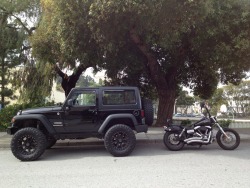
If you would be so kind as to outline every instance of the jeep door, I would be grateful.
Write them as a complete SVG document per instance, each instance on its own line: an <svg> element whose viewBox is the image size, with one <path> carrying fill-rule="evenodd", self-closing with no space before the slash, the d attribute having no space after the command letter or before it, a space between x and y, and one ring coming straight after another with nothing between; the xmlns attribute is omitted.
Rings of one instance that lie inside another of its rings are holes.
<svg viewBox="0 0 250 188"><path fill-rule="evenodd" d="M67 132L78 133L82 132L83 133L96 131L97 127L97 116L98 112L97 109L97 105L96 90L94 89L90 89L88 90L77 90L66 100L70 103L65 110L63 120L64 118L64 127L66 131Z"/></svg>

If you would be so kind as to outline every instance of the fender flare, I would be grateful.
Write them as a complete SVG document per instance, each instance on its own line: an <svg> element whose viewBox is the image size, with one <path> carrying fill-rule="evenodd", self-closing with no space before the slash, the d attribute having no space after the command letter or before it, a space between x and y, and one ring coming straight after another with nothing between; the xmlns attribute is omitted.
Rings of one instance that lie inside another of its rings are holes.
<svg viewBox="0 0 250 188"><path fill-rule="evenodd" d="M44 115L38 114L30 114L26 115L20 115L12 117L15 119L14 125L12 126L14 126L19 122L25 120L37 120L41 121L44 126L50 134L52 134L56 133L56 132L54 128L50 122Z"/></svg>
<svg viewBox="0 0 250 188"><path fill-rule="evenodd" d="M171 132L180 133L183 129L184 128L178 125L171 125L167 127L166 127L165 131L167 132Z"/></svg>
<svg viewBox="0 0 250 188"><path fill-rule="evenodd" d="M99 134L104 134L106 126L107 127L109 123L109 122L115 119L125 118L133 120L132 121L134 126L137 126L138 124L136 118L131 114L111 114L113 115L109 115L105 120L100 127L98 131Z"/></svg>

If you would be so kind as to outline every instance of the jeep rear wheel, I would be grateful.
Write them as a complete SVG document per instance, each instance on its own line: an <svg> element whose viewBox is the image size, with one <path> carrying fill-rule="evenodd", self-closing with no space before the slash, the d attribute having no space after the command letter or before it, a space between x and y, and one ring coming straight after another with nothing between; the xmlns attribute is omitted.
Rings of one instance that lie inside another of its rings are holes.
<svg viewBox="0 0 250 188"><path fill-rule="evenodd" d="M121 124L117 124L110 128L105 135L104 140L105 148L114 156L120 157L129 155L134 149L136 144L136 138L134 133L132 129L129 127L125 125Z"/></svg>
<svg viewBox="0 0 250 188"><path fill-rule="evenodd" d="M32 161L38 159L44 152L46 148L47 144L46 138L44 134L39 130L35 128L29 127L28 128L24 128L18 131L13 137L11 143L11 149L14 156L18 159L22 161Z"/></svg>

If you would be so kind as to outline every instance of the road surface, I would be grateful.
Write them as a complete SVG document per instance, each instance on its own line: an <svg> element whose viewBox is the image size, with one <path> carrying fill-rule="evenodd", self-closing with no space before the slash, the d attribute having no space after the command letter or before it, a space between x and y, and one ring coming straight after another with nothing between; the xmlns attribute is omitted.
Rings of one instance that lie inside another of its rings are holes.
<svg viewBox="0 0 250 188"><path fill-rule="evenodd" d="M66 147L57 147L46 151L39 160L31 162L21 162L13 156L9 148L0 149L0 167L1 171L0 184L0 188L45 188L68 188L81 187L92 188L90 187L115 188L164 188L176 188L180 187L205 188L215 187L226 188L250 188L250 141L243 141L237 150L231 151L226 151L221 149L216 142L211 145L200 148L196 147L186 147L181 151L175 152L167 150L164 145L160 143L150 144L138 144L131 156L118 158L110 155L102 145L96 146Z"/></svg>

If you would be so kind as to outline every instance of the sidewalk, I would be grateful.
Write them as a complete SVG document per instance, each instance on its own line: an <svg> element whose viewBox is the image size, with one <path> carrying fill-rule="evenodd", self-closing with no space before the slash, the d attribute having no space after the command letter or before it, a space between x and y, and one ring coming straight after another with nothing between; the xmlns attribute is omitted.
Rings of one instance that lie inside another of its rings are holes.
<svg viewBox="0 0 250 188"><path fill-rule="evenodd" d="M137 143L150 144L156 144L163 143L163 139L164 131L162 127L149 127L148 133L140 133L136 134ZM89 139L73 140L61 140L57 141L56 146L74 146L93 145L103 145L103 140L95 138L87 138ZM6 132L0 132L0 148L9 148L12 136L11 135L7 135ZM250 128L236 128L238 129L233 129L235 130L240 134L241 140L241 141L246 140L250 141Z"/></svg>

